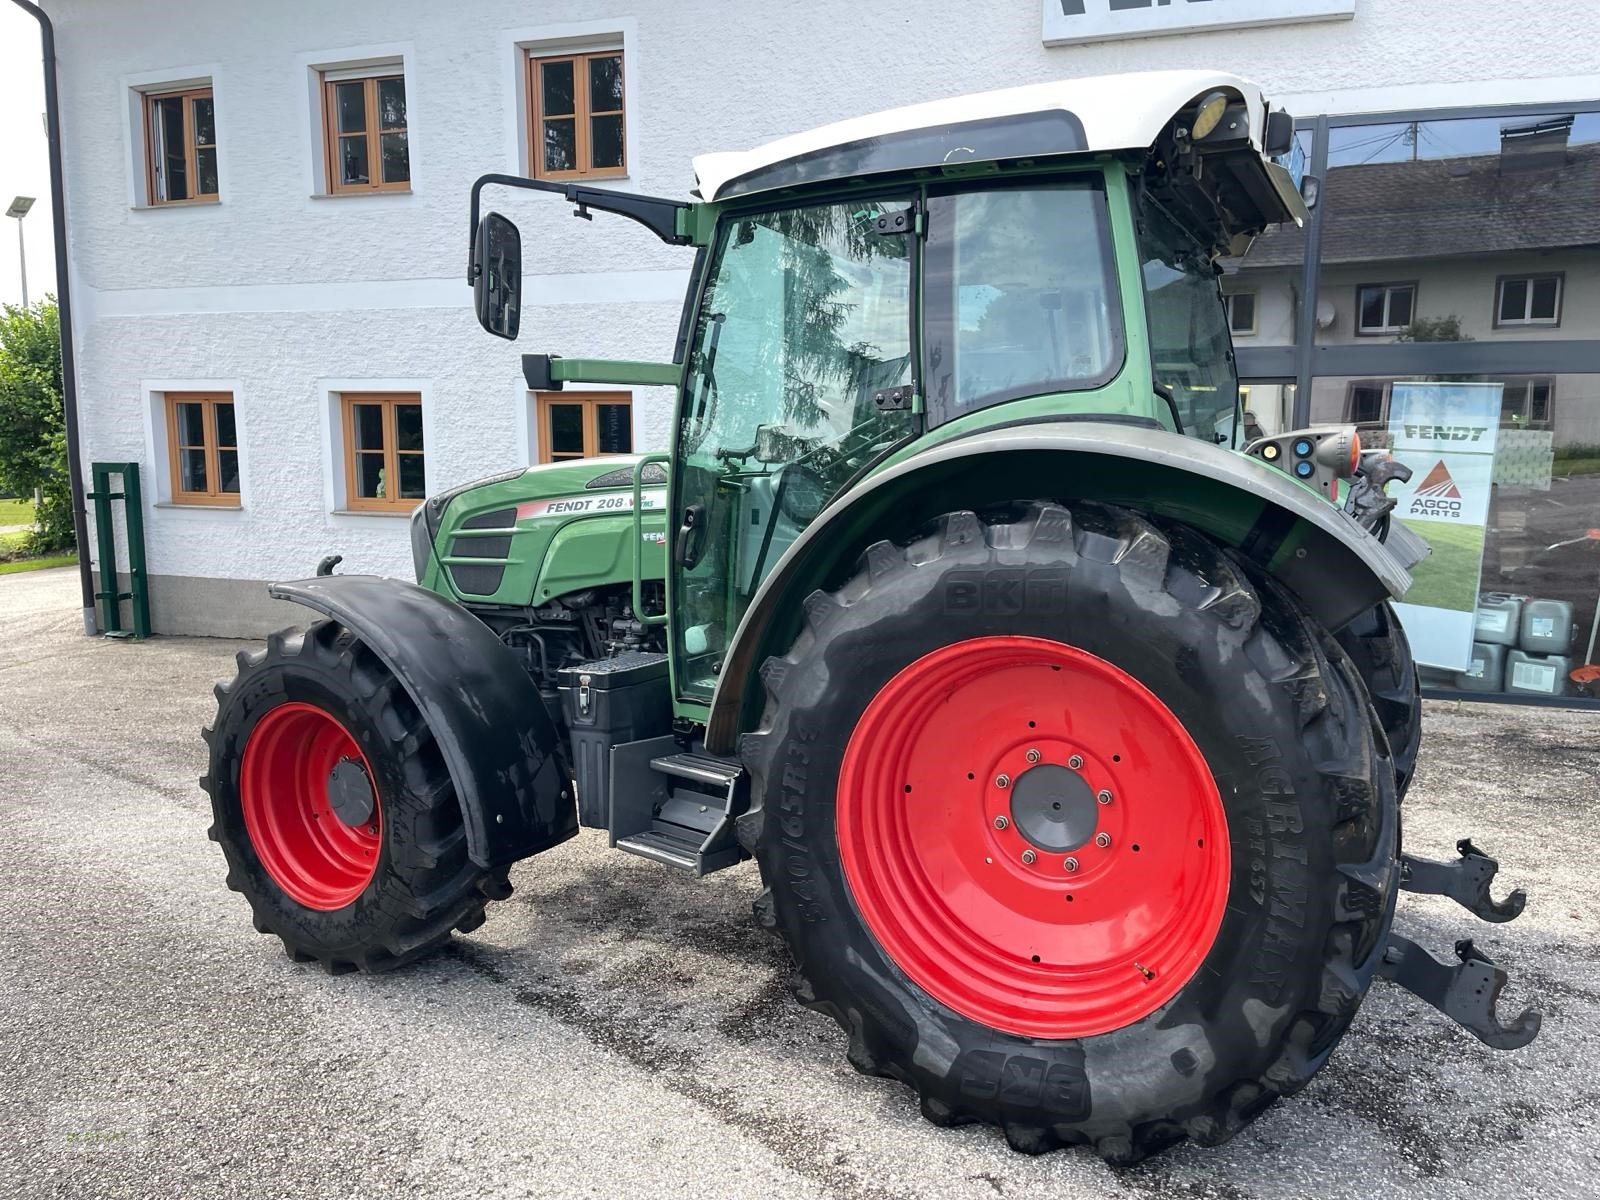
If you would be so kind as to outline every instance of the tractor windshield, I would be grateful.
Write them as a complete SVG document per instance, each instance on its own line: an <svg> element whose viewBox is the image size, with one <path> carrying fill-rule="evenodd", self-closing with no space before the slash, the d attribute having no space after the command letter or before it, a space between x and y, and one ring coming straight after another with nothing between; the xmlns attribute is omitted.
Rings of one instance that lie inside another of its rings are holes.
<svg viewBox="0 0 1600 1200"><path fill-rule="evenodd" d="M911 196L794 208L726 220L719 232L695 329L678 433L675 486L682 523L675 545L674 585L683 695L709 699L725 646L758 583L830 497L862 469L912 433L912 222L894 220L912 206Z"/></svg>

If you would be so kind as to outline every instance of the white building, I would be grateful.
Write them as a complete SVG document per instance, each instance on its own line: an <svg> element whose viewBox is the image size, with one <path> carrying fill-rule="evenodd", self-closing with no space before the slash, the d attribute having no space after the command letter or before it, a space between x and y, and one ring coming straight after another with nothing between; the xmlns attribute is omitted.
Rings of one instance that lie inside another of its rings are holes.
<svg viewBox="0 0 1600 1200"><path fill-rule="evenodd" d="M746 147L785 133L888 106L1026 82L1172 66L1216 66L1254 79L1299 118L1515 106L1562 114L1600 97L1591 2L1556 0L1509 8L1491 0L1177 0L1141 6L1110 0L966 0L867 7L835 0L742 6L693 0L486 0L469 4L211 0L45 0L57 31L84 460L139 462L146 478L145 526L156 629L211 634L255 633L292 619L262 592L261 581L308 574L325 553L343 553L346 570L409 575L405 512L415 496L566 451L666 447L671 395L644 388L580 408L546 412L520 376L519 349L622 358L670 358L690 256L624 221L575 222L557 199L500 192L493 201L522 224L530 293L518 348L484 336L473 322L465 278L468 187L478 174L574 166L604 185L678 197L690 190L692 153ZM1262 298L1258 343L1290 344L1289 305ZM1325 285L1349 308L1359 281L1329 275ZM533 130L551 145L551 163L529 161ZM1277 23L1217 28L1260 17Z"/></svg>

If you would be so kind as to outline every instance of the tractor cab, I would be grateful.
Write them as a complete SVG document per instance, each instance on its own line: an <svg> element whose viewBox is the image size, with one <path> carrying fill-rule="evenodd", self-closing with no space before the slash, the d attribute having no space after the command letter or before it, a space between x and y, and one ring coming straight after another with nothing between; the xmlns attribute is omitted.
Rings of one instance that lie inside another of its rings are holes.
<svg viewBox="0 0 1600 1200"><path fill-rule="evenodd" d="M1292 120L1241 79L1206 71L1033 85L891 110L785 138L747 152L703 155L695 160L698 200L690 205L568 187L580 214L609 207L699 251L672 378L679 387L673 454L670 589L676 693L684 704L710 704L730 642L753 596L791 545L835 500L873 472L956 438L1025 422L1092 419L1176 433L1231 447L1241 440L1238 389L1216 258L1241 252L1266 225L1302 219L1306 208L1282 159L1292 150ZM506 250L517 235L493 213L480 229L473 264L485 329L513 337L520 266ZM550 382L596 376L539 356Z"/></svg>

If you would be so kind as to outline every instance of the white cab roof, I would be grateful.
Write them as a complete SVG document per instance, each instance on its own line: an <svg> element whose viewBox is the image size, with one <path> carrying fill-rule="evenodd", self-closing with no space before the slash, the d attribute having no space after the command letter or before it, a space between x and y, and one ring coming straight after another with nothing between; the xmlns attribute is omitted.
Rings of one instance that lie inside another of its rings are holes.
<svg viewBox="0 0 1600 1200"><path fill-rule="evenodd" d="M1176 70L1089 77L1009 88L922 103L858 117L778 139L748 151L712 153L694 157L693 164L701 197L709 202L720 198L732 182L752 172L834 147L892 135L992 119L1055 111L1071 113L1083 126L1086 146L1064 145L1061 152L1102 152L1144 148L1154 141L1175 112L1200 95L1221 88L1242 95L1249 109L1251 138L1259 147L1266 110L1260 88L1229 73L1198 70Z"/></svg>

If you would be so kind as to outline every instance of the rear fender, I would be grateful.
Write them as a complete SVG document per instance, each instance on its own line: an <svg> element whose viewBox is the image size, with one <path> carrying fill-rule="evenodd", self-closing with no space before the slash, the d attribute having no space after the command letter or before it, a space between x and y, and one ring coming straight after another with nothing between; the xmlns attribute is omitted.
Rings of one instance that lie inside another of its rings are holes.
<svg viewBox="0 0 1600 1200"><path fill-rule="evenodd" d="M831 506L792 544L757 590L729 646L707 721L707 750L731 754L738 732L752 723L761 698L754 674L767 656L784 651L799 631L805 597L816 588L837 588L850 575L861 552L879 539L908 539L918 527L947 511L1031 499L1095 500L1186 523L1233 547L1276 577L1327 629L1336 630L1383 599L1402 596L1411 584L1408 570L1376 538L1314 492L1261 461L1165 430L1094 421L1052 421L987 431L937 445L874 475Z"/></svg>
<svg viewBox="0 0 1600 1200"><path fill-rule="evenodd" d="M576 806L556 754L557 733L533 681L520 661L483 623L455 602L411 583L373 576L331 576L268 585L271 596L302 604L338 622L364 641L392 672L424 716L439 745L461 803L470 860L484 868L504 866L566 840L577 832Z"/></svg>

